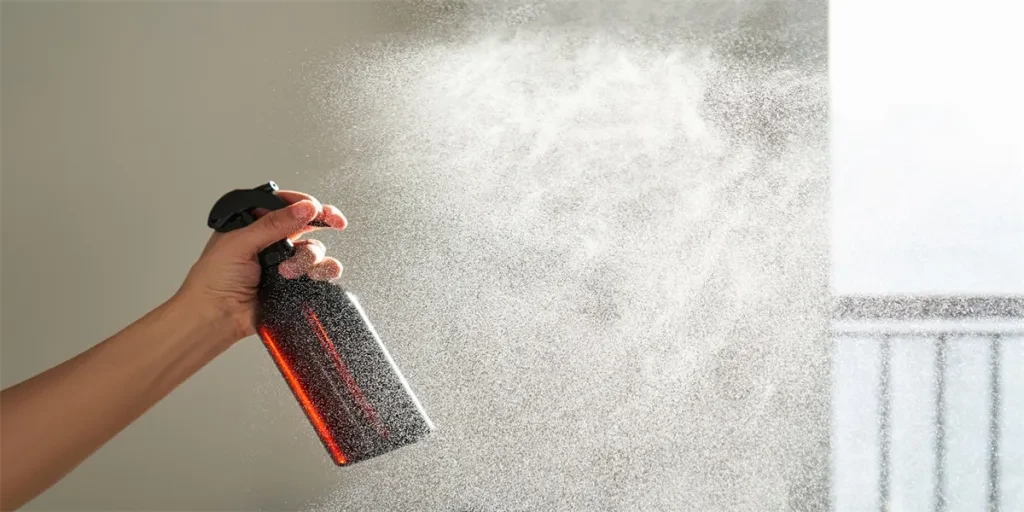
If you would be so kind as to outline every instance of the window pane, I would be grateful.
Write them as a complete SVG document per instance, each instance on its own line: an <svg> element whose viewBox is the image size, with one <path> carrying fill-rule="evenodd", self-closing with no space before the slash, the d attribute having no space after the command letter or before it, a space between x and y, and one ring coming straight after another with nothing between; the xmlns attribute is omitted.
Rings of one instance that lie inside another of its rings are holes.
<svg viewBox="0 0 1024 512"><path fill-rule="evenodd" d="M880 374L880 344L878 339L839 337L835 346L834 370L833 435L833 462L834 466L833 499L837 510L866 510L878 508L878 491L880 454L879 447L879 411L878 390Z"/></svg>
<svg viewBox="0 0 1024 512"><path fill-rule="evenodd" d="M1001 495L1001 510L1024 510L1024 336L1004 337L1000 347L1001 405L1000 460L999 464Z"/></svg>
<svg viewBox="0 0 1024 512"><path fill-rule="evenodd" d="M902 511L934 511L935 480L936 418L935 340L928 338L901 337L892 339L891 386L891 491L892 509Z"/></svg>
<svg viewBox="0 0 1024 512"><path fill-rule="evenodd" d="M949 512L986 510L988 495L990 400L990 342L988 338L964 337L950 339L946 355L946 369L944 418L946 450L944 491Z"/></svg>

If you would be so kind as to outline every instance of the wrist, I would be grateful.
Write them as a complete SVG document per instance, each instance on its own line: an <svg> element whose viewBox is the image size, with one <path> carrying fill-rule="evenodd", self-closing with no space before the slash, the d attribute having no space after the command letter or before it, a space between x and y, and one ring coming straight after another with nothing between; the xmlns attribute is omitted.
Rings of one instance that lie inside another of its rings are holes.
<svg viewBox="0 0 1024 512"><path fill-rule="evenodd" d="M176 294L161 306L170 321L186 332L190 333L189 340L205 345L226 348L245 336L237 331L237 322L219 308L215 307L206 307L205 302L196 300L181 294Z"/></svg>

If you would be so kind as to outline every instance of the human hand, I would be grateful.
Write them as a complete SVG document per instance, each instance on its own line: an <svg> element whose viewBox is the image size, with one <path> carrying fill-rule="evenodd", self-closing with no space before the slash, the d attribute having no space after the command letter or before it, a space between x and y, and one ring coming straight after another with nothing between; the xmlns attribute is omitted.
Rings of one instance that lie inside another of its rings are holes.
<svg viewBox="0 0 1024 512"><path fill-rule="evenodd" d="M261 270L257 257L259 252L277 241L288 238L294 242L296 252L295 256L279 264L278 271L283 277L291 279L306 275L315 280L329 280L338 278L343 270L339 261L325 255L326 248L320 241L309 239L298 240L300 236L318 229L307 225L314 220L321 221L332 229L343 230L348 223L342 213L334 206L324 205L310 195L292 191L279 191L275 194L292 204L288 207L268 213L260 211L254 212L259 219L249 226L226 233L213 233L197 262L193 265L175 299L186 304L194 311L210 312L226 324L230 343L255 333L255 306Z"/></svg>

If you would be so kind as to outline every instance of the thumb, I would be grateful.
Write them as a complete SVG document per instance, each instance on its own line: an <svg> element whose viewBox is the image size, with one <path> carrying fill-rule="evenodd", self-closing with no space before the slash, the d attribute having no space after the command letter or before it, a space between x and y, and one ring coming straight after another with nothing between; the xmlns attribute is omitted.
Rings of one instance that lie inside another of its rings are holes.
<svg viewBox="0 0 1024 512"><path fill-rule="evenodd" d="M239 242L243 249L255 254L274 243L299 232L319 214L317 207L311 200L301 200L282 209L273 211L265 215L251 225L240 231Z"/></svg>

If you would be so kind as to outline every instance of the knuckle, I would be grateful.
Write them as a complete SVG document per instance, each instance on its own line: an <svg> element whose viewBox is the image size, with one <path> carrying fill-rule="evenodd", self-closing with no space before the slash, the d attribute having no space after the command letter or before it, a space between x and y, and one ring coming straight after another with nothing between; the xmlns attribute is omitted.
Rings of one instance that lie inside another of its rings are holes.
<svg viewBox="0 0 1024 512"><path fill-rule="evenodd" d="M271 213L265 216L265 225L267 228L275 230L283 227L285 223L284 220L284 212L280 211Z"/></svg>

